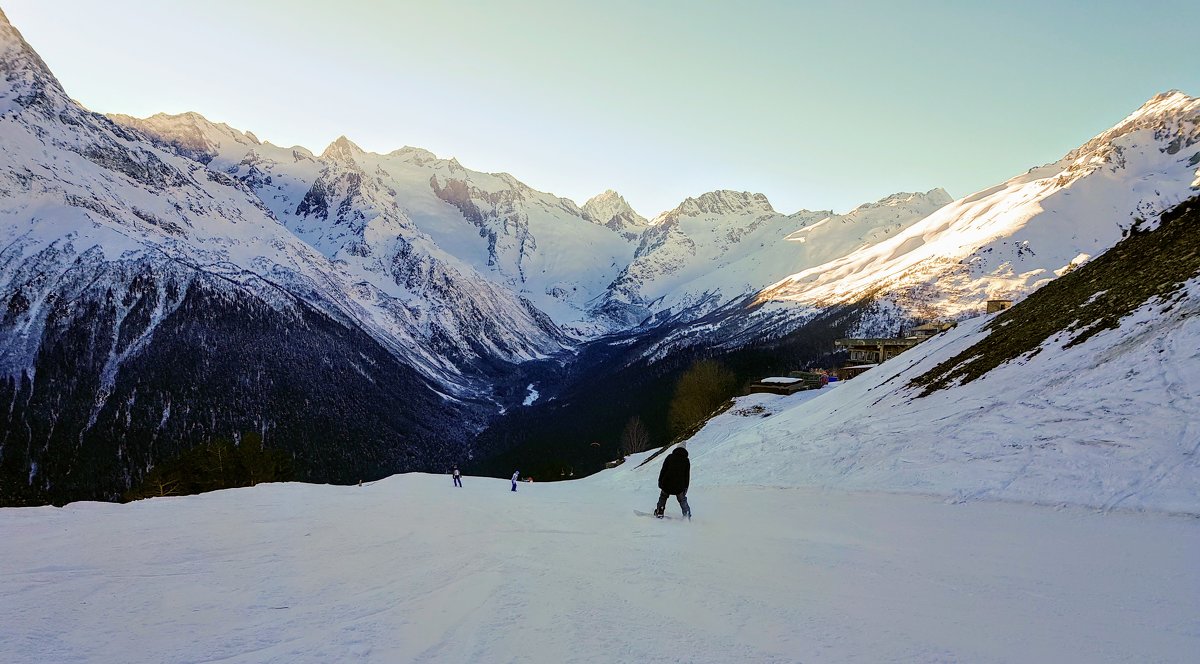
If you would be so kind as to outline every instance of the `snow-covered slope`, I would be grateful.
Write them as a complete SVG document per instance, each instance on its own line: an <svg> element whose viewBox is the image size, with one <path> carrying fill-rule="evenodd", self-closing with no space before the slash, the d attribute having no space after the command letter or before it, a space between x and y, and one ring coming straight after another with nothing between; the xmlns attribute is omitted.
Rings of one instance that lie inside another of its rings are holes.
<svg viewBox="0 0 1200 664"><path fill-rule="evenodd" d="M1139 219L1151 218L1200 192L1200 100L1174 90L1154 97L1126 119L1054 163L1033 169L1004 183L937 208L926 216L886 226L887 233L872 233L863 243L817 240L821 229L836 239L838 232L814 222L809 230L788 237L805 245L833 244L839 251L821 251L810 266L767 286L744 301L709 302L709 315L678 325L647 351L647 357L660 358L687 346L735 348L758 339L780 337L842 305L866 309L846 322L850 335L889 335L915 320L965 318L980 312L986 299L1021 299L1047 282L1073 270L1113 246ZM898 203L894 198L881 201L875 215ZM750 256L751 264L773 253Z"/></svg>
<svg viewBox="0 0 1200 664"><path fill-rule="evenodd" d="M1152 217L1194 195L1200 185L1200 100L1173 90L1153 98L1130 116L1058 161L952 203L881 242L792 275L761 293L757 299L773 308L799 305L822 306L882 290L898 308L925 317L958 317L977 310L985 298L1019 298L1114 245L1137 218Z"/></svg>
<svg viewBox="0 0 1200 664"><path fill-rule="evenodd" d="M636 517L632 509L649 509L658 493L653 476L631 484L606 482L604 476L573 482L522 484L515 494L504 480L466 477L460 490L444 475L408 474L358 488L279 483L182 498L157 498L125 505L75 503L62 508L0 509L0 660L27 664L226 661L243 663L364 662L696 663L763 662L1191 662L1200 646L1200 521L1153 514L1099 513L1007 504L952 504L926 497L699 484L692 489L693 522Z"/></svg>
<svg viewBox="0 0 1200 664"><path fill-rule="evenodd" d="M737 407L709 422L688 444L698 482L705 484L744 483L777 486L812 486L931 493L966 500L981 498L1200 514L1200 243L1195 238L1200 200L1171 211L1154 231L1141 230L1083 268L1050 284L998 317L977 317L835 388L789 397L755 395L741 399Z"/></svg>

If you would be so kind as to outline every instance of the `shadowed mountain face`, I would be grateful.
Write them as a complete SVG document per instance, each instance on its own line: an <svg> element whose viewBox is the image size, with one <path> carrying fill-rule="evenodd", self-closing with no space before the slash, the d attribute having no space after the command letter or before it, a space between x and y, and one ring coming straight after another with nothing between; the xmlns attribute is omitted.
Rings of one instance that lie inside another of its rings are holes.
<svg viewBox="0 0 1200 664"><path fill-rule="evenodd" d="M433 469L464 450L448 430L465 416L432 391L422 378L362 331L338 321L298 300L285 309L267 304L253 293L230 288L205 276L185 271L163 273L146 265L126 266L124 281L92 275L107 285L69 298L59 289L47 317L32 368L0 383L0 396L7 405L0 442L0 504L36 504L84 499L114 500L128 487L138 485L150 468L203 441L260 432L267 446L285 451L294 461L298 480L347 483L404 470ZM142 338L155 310L171 311L156 322L152 335ZM111 357L128 353L125 360L114 367Z"/></svg>
<svg viewBox="0 0 1200 664"><path fill-rule="evenodd" d="M389 337L379 331L410 313L393 300L382 298L293 235L240 182L157 148L102 116L89 113L70 100L43 64L0 14L0 60L6 76L0 88L0 130L5 146L0 162L0 209L4 239L0 252L0 392L0 505L117 498L156 464L213 439L259 434L266 445L291 457L298 478L346 483L396 472L440 468L447 459L471 454L464 437L445 434L452 427L461 434L479 427L478 408L434 390L428 376L437 370L411 365L439 353L436 334L418 339ZM499 371L504 362L475 364L480 373Z"/></svg>

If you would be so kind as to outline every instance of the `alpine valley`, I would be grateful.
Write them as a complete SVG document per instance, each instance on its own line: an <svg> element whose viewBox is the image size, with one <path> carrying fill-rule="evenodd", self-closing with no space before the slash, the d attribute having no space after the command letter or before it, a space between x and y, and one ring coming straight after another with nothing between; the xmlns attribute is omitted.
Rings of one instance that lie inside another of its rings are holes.
<svg viewBox="0 0 1200 664"><path fill-rule="evenodd" d="M407 471L442 471L455 461L483 473L510 473L515 464L537 477L590 473L617 454L618 435L631 416L641 415L653 440L668 441L665 405L678 376L698 358L717 358L744 380L830 360L835 337L888 336L919 322L975 318L987 299L1021 299L1093 260L1135 230L1200 193L1200 100L1177 91L1161 94L1063 158L956 201L943 189L895 194L841 214L826 210L779 213L762 193L705 192L647 220L611 189L580 204L533 189L507 173L480 173L416 147L376 155L341 137L320 152L276 145L193 113L140 118L92 113L70 98L46 65L0 12L0 404L0 506L118 499L156 467L214 439L254 436L289 457L298 480L347 484Z"/></svg>

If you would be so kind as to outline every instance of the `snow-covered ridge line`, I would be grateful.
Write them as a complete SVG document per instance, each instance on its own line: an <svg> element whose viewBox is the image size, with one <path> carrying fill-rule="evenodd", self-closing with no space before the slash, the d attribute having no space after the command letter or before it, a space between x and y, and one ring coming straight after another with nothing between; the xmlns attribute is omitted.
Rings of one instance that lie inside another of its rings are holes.
<svg viewBox="0 0 1200 664"><path fill-rule="evenodd" d="M822 305L851 300L880 289L899 306L910 310L924 308L927 316L960 317L975 312L986 298L1018 299L1044 283L1113 246L1136 219L1153 217L1200 192L1200 100L1175 91L1157 96L1112 129L1102 133L1059 160L952 203L885 240L789 276L764 290L759 300L775 306Z"/></svg>

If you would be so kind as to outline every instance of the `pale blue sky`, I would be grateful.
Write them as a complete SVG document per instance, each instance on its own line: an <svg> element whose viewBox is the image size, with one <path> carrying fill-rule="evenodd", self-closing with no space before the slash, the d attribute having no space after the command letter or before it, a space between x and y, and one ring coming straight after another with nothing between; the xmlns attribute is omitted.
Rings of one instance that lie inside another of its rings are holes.
<svg viewBox="0 0 1200 664"><path fill-rule="evenodd" d="M194 110L282 145L301 144L317 152L342 133L369 150L384 152L406 145L421 146L478 170L510 172L533 187L582 201L607 188L617 189L646 217L672 207L685 197L721 188L764 192L780 211L831 208L842 211L897 191L941 187L960 197L1054 159L1116 122L1156 93L1173 88L1200 95L1200 66L1193 32L1200 23L1200 2L896 2L819 3L748 1L721 3L643 1L409 2L246 0L126 0L92 1L0 0L2 8L75 97L93 110L137 115Z"/></svg>

